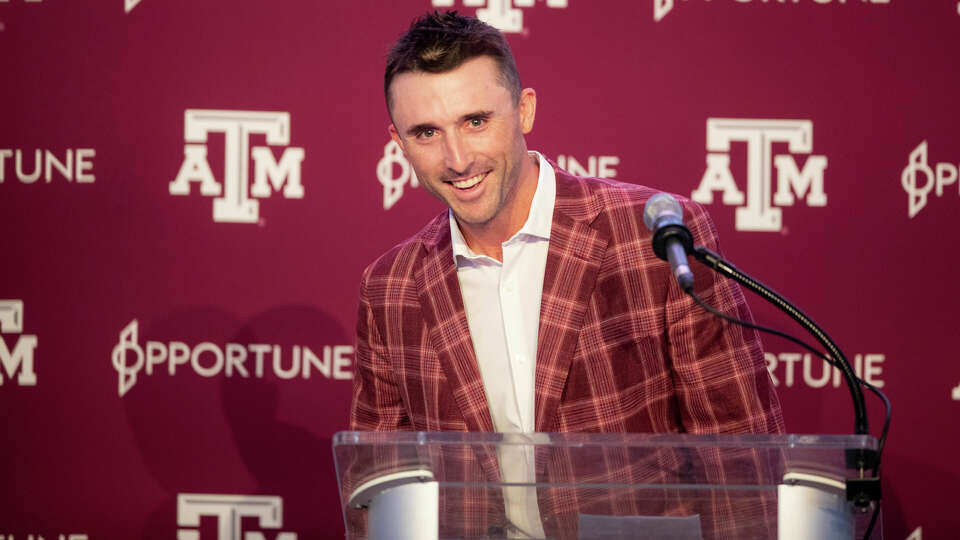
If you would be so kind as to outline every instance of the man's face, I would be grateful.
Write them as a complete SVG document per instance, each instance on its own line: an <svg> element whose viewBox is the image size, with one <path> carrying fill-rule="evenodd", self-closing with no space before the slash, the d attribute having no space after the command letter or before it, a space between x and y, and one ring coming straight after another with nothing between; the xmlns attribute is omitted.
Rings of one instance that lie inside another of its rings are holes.
<svg viewBox="0 0 960 540"><path fill-rule="evenodd" d="M514 105L510 92L500 82L497 62L493 58L482 56L468 60L452 71L444 73L405 72L395 77L391 84L392 103L390 132L413 167L421 184L450 207L462 225L482 227L500 221L507 224L520 219L519 228L530 208L517 208L517 187L527 155L524 135L532 129L535 110L535 93L528 88L522 92L519 105ZM533 190L537 184L533 177Z"/></svg>

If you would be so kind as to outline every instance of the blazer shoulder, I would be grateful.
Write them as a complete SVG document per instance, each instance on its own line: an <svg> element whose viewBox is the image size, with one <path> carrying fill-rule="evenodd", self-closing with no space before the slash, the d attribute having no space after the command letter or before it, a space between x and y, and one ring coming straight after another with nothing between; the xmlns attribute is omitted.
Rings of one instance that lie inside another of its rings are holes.
<svg viewBox="0 0 960 540"><path fill-rule="evenodd" d="M632 183L606 178L581 177L570 175L561 171L558 175L558 181L567 184L566 192L578 195L581 199L593 199L595 205L602 210L609 211L628 210L632 212L639 208L641 212L649 198L663 190L637 183ZM682 195L666 192L679 201L686 214L695 219L701 219L707 214L703 206Z"/></svg>
<svg viewBox="0 0 960 540"><path fill-rule="evenodd" d="M371 283L384 280L395 281L413 280L414 270L422 266L420 263L430 249L434 249L445 237L449 238L448 216L446 212L442 212L431 220L418 232L397 244L381 255L366 267L363 273L363 284L365 288Z"/></svg>
<svg viewBox="0 0 960 540"><path fill-rule="evenodd" d="M665 191L642 184L625 182L611 179L589 178L580 178L585 184L590 192L604 201L610 207L626 207L644 206L652 196ZM702 206L685 196L676 193L666 192L677 200L685 209L695 207L698 214L703 211Z"/></svg>
<svg viewBox="0 0 960 540"><path fill-rule="evenodd" d="M557 174L557 207L560 212L576 220L587 222L593 227L618 237L622 233L628 237L645 238L647 229L643 223L643 212L647 201L661 190L645 185L617 180L575 176L558 169ZM706 209L700 204L678 194L670 193L682 205L684 221L693 234L696 241L705 243L711 249L716 243L717 230Z"/></svg>
<svg viewBox="0 0 960 540"><path fill-rule="evenodd" d="M659 191L641 184L624 182L612 179L575 176L557 168L557 206L576 219L585 219L590 220L605 212L642 207L650 197Z"/></svg>
<svg viewBox="0 0 960 540"><path fill-rule="evenodd" d="M557 210L575 220L598 224L614 216L627 214L641 217L645 202L659 191L645 185L623 182L617 180L575 176L558 169L557 174Z"/></svg>

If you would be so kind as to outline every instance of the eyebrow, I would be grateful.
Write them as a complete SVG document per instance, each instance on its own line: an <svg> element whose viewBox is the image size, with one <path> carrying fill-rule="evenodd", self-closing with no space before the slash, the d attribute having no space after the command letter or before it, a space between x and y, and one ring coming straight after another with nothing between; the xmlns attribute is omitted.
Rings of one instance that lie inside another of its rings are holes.
<svg viewBox="0 0 960 540"><path fill-rule="evenodd" d="M427 123L423 123L411 127L405 132L409 136L414 136L419 134L427 130L434 129L439 129L435 125Z"/></svg>
<svg viewBox="0 0 960 540"><path fill-rule="evenodd" d="M414 136L424 131L434 129L432 130L440 129L435 124L427 123L422 123L413 126L406 130L406 134L410 136ZM462 116L458 121L461 123L478 118L488 118L493 115L493 111L477 111L475 112L469 113Z"/></svg>

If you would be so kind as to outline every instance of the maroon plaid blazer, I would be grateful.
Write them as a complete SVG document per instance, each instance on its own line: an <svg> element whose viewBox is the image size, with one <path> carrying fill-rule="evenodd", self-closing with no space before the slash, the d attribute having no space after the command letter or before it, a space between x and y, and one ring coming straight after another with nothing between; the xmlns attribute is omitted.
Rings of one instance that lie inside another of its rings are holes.
<svg viewBox="0 0 960 540"><path fill-rule="evenodd" d="M757 332L727 323L702 310L678 287L668 264L657 258L650 247L651 237L642 220L643 206L655 189L608 180L574 177L556 167L557 192L542 295L535 378L535 429L539 432L621 432L782 433L782 412L764 361ZM468 327L452 251L447 212L441 213L414 236L387 252L365 270L361 283L353 399L349 426L354 430L494 431ZM694 265L696 293L725 313L747 320L753 320L739 286L699 265ZM716 228L703 208L683 198L686 222L696 243L718 252Z"/></svg>

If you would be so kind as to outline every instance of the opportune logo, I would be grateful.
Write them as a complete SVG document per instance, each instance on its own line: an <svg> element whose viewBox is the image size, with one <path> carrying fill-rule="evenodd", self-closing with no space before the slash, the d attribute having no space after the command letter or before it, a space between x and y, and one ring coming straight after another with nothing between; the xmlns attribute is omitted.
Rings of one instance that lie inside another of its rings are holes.
<svg viewBox="0 0 960 540"><path fill-rule="evenodd" d="M94 165L93 160L96 154L95 149L87 148L67 149L61 154L62 158L53 150L36 148L33 152L25 151L21 149L0 149L0 184L4 183L8 164L12 164L15 177L23 184L34 184L42 177L44 183L49 184L53 181L55 171L65 180L69 183L95 183L95 176L92 170ZM28 166L31 160L28 156L32 156L32 166Z"/></svg>
<svg viewBox="0 0 960 540"><path fill-rule="evenodd" d="M714 191L722 192L722 204L742 206L735 212L735 229L743 231L780 231L782 227L782 210L771 205L791 206L795 203L794 191L798 198L805 198L807 206L826 207L827 197L824 191L824 171L827 166L827 157L822 155L809 155L801 171L792 155L785 154L773 156L772 143L787 143L790 152L796 154L811 154L813 146L813 123L809 120L779 120L711 118L707 120L706 168L698 188L693 191L691 198L698 203L712 204ZM730 170L730 148L733 141L747 143L746 194L739 189ZM772 193L772 171L775 167L777 174L777 191Z"/></svg>
<svg viewBox="0 0 960 540"><path fill-rule="evenodd" d="M177 494L177 540L200 540L200 516L214 516L217 520L218 540L265 540L264 534L259 531L243 531L242 522L243 518L256 518L259 529L280 529L283 524L283 505L282 498L278 496L223 495L218 494ZM292 532L277 532L273 538L277 540L297 540L297 534Z"/></svg>
<svg viewBox="0 0 960 540"><path fill-rule="evenodd" d="M128 13L134 8L142 1L140 0L124 0L124 9L125 13Z"/></svg>
<svg viewBox="0 0 960 540"><path fill-rule="evenodd" d="M158 373L164 364L169 375L175 376L180 365L200 376L210 378L223 374L227 377L265 378L265 363L269 363L276 378L286 380L297 378L309 379L313 369L326 379L343 380L352 379L351 367L354 350L352 345L324 346L319 356L306 346L295 345L285 354L282 346L277 344L246 344L228 343L223 346L209 342L202 342L192 346L180 341L163 342L147 341L144 347L139 344L138 320L134 319L119 333L119 340L112 352L112 363L118 374L118 394L121 398L136 384L141 369L148 377Z"/></svg>
<svg viewBox="0 0 960 540"><path fill-rule="evenodd" d="M34 353L38 343L37 335L23 335L23 321L24 305L22 300L0 300L0 334L11 334L18 335L12 350L8 348L5 338L0 335L0 380L0 385L3 385L4 373L8 379L12 380L19 370L15 383L20 386L36 386L37 379L34 367Z"/></svg>
<svg viewBox="0 0 960 540"><path fill-rule="evenodd" d="M832 4L836 5L851 4L890 4L892 0L728 0L730 3L735 2L739 5L750 4L759 4L790 5L805 4L822 6ZM654 0L654 7L653 11L654 21L658 22L673 10L676 4L681 3L687 3L689 0ZM712 0L700 0L703 2L709 2Z"/></svg>
<svg viewBox="0 0 960 540"><path fill-rule="evenodd" d="M506 33L518 33L523 31L523 12L519 8L534 6L536 0L462 0L462 4L467 7L474 7L487 6L476 11L477 18ZM556 8L566 8L569 0L546 0L547 7ZM432 0L432 7L451 7L455 6L455 0Z"/></svg>
<svg viewBox="0 0 960 540"><path fill-rule="evenodd" d="M377 178L383 188L383 209L388 210L394 206L404 194L404 189L408 184L412 188L418 188L420 183L413 168L403 155L401 148L395 141L391 140L386 143L383 156L377 163L376 172ZM577 160L573 155L557 155L557 163L559 167L575 175L603 178L616 178L617 174L616 168L620 163L620 157L612 155L590 155L585 162Z"/></svg>
<svg viewBox="0 0 960 540"><path fill-rule="evenodd" d="M45 540L45 538L49 538L51 540L88 540L88 535L83 533L65 533L61 534L52 534L45 537L43 534L28 534L24 536L20 536L21 539L25 538L27 540ZM16 540L16 536L11 534L5 535L0 533L0 540ZM0 0L1 3L4 0Z"/></svg>
<svg viewBox="0 0 960 540"><path fill-rule="evenodd" d="M383 210L389 210L403 195L405 186L408 182L413 189L419 186L419 181L412 167L404 157L400 146L391 139L384 148L384 155L378 162L376 170L377 177L383 188Z"/></svg>
<svg viewBox="0 0 960 540"><path fill-rule="evenodd" d="M809 353L783 352L776 354L772 352L764 352L768 370L775 387L786 386L784 387L803 386L813 388L823 388L829 386L836 388L840 387L842 381L840 369L830 365L824 360ZM886 361L886 354L874 353L856 354L852 359L852 365L857 376L878 388L882 388L886 385L883 376L883 366Z"/></svg>
<svg viewBox="0 0 960 540"><path fill-rule="evenodd" d="M910 153L907 166L903 169L901 176L901 184L908 195L908 217L913 218L927 205L929 192L933 189L937 197L941 197L944 192L944 187L956 183L958 179L958 166L948 162L942 162L936 163L934 169L929 165L927 140L924 140ZM922 187L919 182L918 173L925 178ZM960 195L960 186L958 186L958 195Z"/></svg>
<svg viewBox="0 0 960 540"><path fill-rule="evenodd" d="M249 197L269 198L272 190L281 191L285 198L303 199L304 191L301 181L301 165L305 156L304 149L299 147L286 147L278 163L271 148L264 146L249 147L251 134L265 134L267 144L274 146L286 146L290 144L290 113L284 112L236 111L187 109L185 113L184 122L185 141L183 162L175 180L169 184L169 194L178 196L191 194L191 182L198 182L201 195L219 197L213 201L213 218L215 222L256 223L259 219L259 202ZM209 133L223 133L225 137L224 180L222 185L215 180L207 159L207 138ZM254 165L253 186L249 186L249 159L252 155Z"/></svg>
<svg viewBox="0 0 960 540"><path fill-rule="evenodd" d="M594 155L588 156L585 166L572 155L561 155L557 155L557 166L573 175L584 176L599 178L617 178L617 172L616 168L620 163L620 157L613 155L602 155L598 156Z"/></svg>

